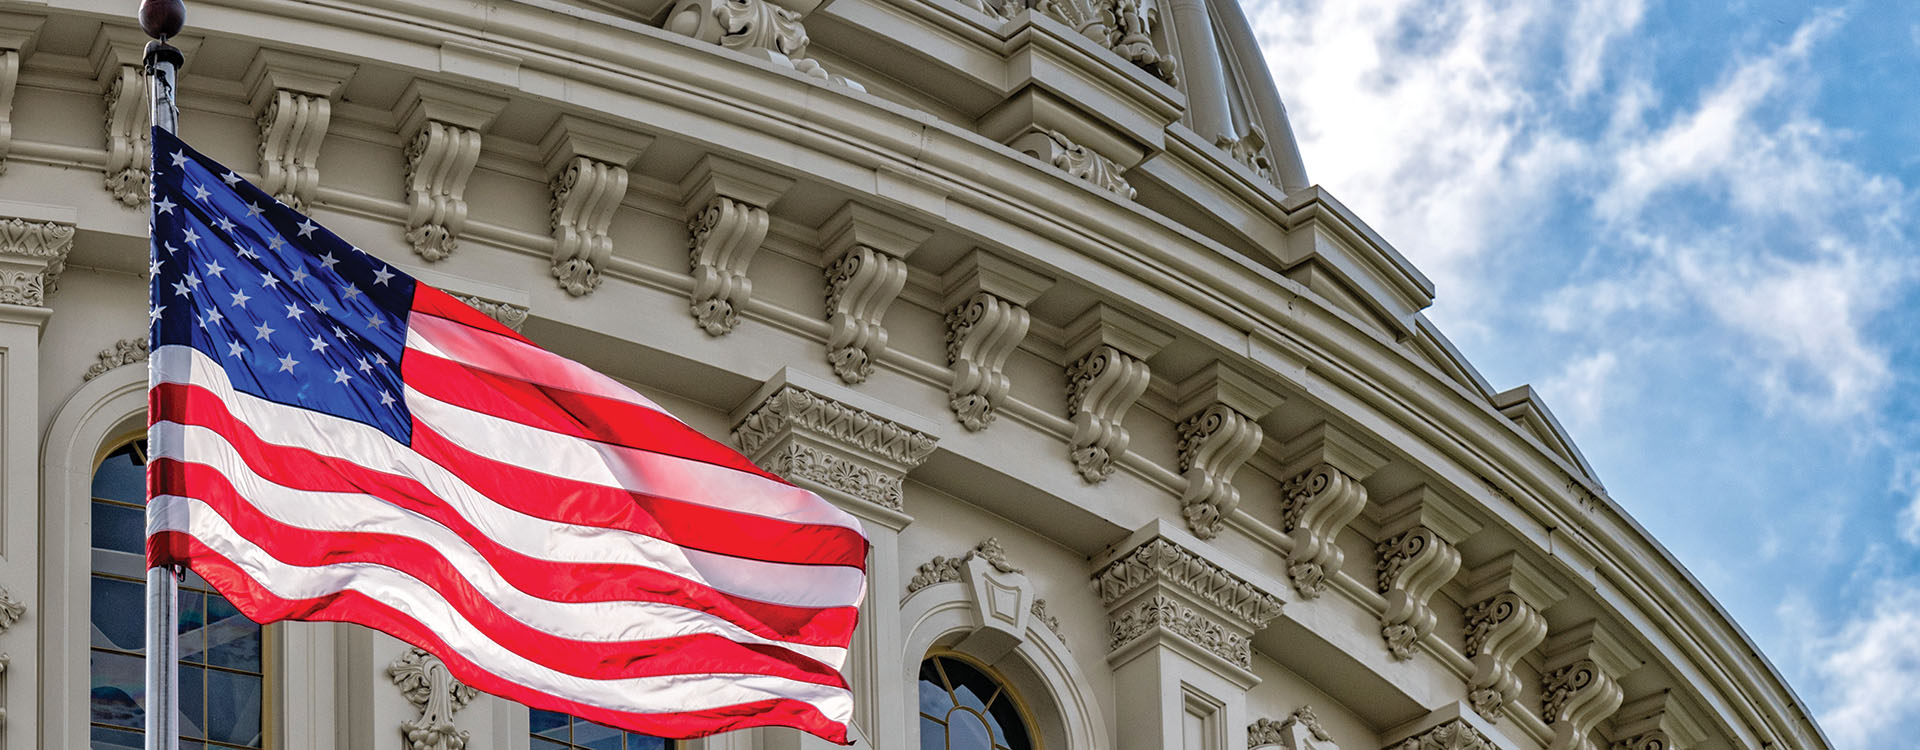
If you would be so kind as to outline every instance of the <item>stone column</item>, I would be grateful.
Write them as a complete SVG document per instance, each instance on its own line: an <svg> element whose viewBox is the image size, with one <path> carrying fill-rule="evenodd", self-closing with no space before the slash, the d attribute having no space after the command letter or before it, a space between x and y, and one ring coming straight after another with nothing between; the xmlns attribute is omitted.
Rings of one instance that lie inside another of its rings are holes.
<svg viewBox="0 0 1920 750"><path fill-rule="evenodd" d="M1251 669L1251 637L1281 612L1282 600L1267 591L1272 587L1252 582L1197 551L1208 549L1200 540L1158 520L1115 547L1121 551L1105 558L1094 579L1110 619L1110 664L1113 668L1119 750L1236 750L1245 746L1247 725L1246 691L1260 682Z"/></svg>
<svg viewBox="0 0 1920 750"><path fill-rule="evenodd" d="M912 686L899 684L896 662L903 647L903 630L897 614L897 597L902 588L899 534L913 519L905 511L902 485L906 474L926 460L936 447L931 427L918 416L837 385L784 367L747 401L732 430L733 443L756 464L818 494L860 519L872 547L868 568L868 592L845 672L855 691L854 731L875 748L904 747ZM833 747L808 736L792 741L804 746ZM789 733L768 736L770 742Z"/></svg>
<svg viewBox="0 0 1920 750"><path fill-rule="evenodd" d="M1380 531L1375 569L1378 591L1386 598L1387 606L1381 617L1382 635L1394 660L1411 660L1420 642L1430 635L1437 623L1437 616L1430 606L1431 597L1451 580L1460 568L1461 556L1456 547L1481 526L1464 512L1460 504L1423 485L1392 500L1369 508L1370 514Z"/></svg>
<svg viewBox="0 0 1920 750"><path fill-rule="evenodd" d="M47 303L72 247L77 216L71 208L0 202L0 716L6 720L0 728L1 747L16 750L38 747L39 675L36 659L39 617L32 607L39 600L39 506L40 336L52 312Z"/></svg>
<svg viewBox="0 0 1920 750"><path fill-rule="evenodd" d="M1550 637L1545 646L1542 681L1542 717L1554 732L1548 750L1585 750L1592 746L1590 739L1594 729L1620 707L1624 696L1621 681L1642 665L1642 660L1631 653L1618 631L1596 620L1591 620Z"/></svg>
<svg viewBox="0 0 1920 750"><path fill-rule="evenodd" d="M1240 134L1234 131L1228 103L1227 84L1221 60L1221 50L1216 40L1206 0L1169 0L1171 15L1180 50L1192 129L1210 144L1223 137L1237 140Z"/></svg>
<svg viewBox="0 0 1920 750"><path fill-rule="evenodd" d="M1326 578L1338 572L1345 558L1337 537L1366 505L1367 494L1362 482L1385 464L1387 460L1361 443L1355 436L1332 424L1323 422L1285 441L1286 458L1282 484L1281 527L1292 542L1287 573L1303 598L1316 598L1325 590Z"/></svg>
<svg viewBox="0 0 1920 750"><path fill-rule="evenodd" d="M1536 564L1514 552L1509 552L1478 567L1472 574L1465 619L1465 653L1472 661L1475 670L1469 681L1468 699L1474 710L1491 721L1500 721L1520 694L1521 681L1513 672L1514 666L1545 639L1547 628L1543 612L1566 595Z"/></svg>

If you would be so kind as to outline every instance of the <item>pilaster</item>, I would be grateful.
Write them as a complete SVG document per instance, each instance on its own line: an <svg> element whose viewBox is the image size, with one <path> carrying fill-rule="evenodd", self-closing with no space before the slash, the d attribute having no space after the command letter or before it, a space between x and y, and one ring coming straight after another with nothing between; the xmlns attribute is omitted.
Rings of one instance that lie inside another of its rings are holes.
<svg viewBox="0 0 1920 750"><path fill-rule="evenodd" d="M908 715L896 709L895 694L910 687L898 684L896 664L904 644L902 625L894 615L903 586L899 532L912 522L903 502L903 478L933 454L937 440L919 416L831 383L784 367L743 403L732 428L732 441L751 461L819 495L861 519L871 547L867 596L845 670L855 690L855 724L873 747L904 747Z"/></svg>
<svg viewBox="0 0 1920 750"><path fill-rule="evenodd" d="M626 195L631 168L651 142L652 138L568 115L562 115L540 144L551 179L550 229L554 240L550 269L559 286L575 297L592 293L602 283L602 272L611 255L612 243L609 231L613 215Z"/></svg>
<svg viewBox="0 0 1920 750"><path fill-rule="evenodd" d="M931 230L905 221L878 210L849 201L820 227L826 283L825 303L828 326L827 360L842 381L854 384L863 382L871 375L875 359L885 351L888 334L882 323L886 311L904 286L908 274L905 259L932 235Z"/></svg>
<svg viewBox="0 0 1920 750"><path fill-rule="evenodd" d="M1548 628L1542 612L1565 595L1536 564L1514 552L1509 552L1477 568L1470 577L1473 582L1468 599L1474 602L1465 612L1465 653L1471 660L1475 670L1469 681L1469 700L1474 710L1491 721L1499 721L1521 691L1520 679L1512 672L1519 659L1543 642Z"/></svg>
<svg viewBox="0 0 1920 750"><path fill-rule="evenodd" d="M1204 542L1158 522L1132 535L1095 574L1096 587L1110 618L1110 655L1119 720L1119 749L1184 747L1190 750L1238 750L1246 739L1246 691L1260 681L1252 672L1251 637L1281 612L1282 601L1264 588L1209 558ZM1190 741L1192 727L1198 727L1199 745Z"/></svg>
<svg viewBox="0 0 1920 750"><path fill-rule="evenodd" d="M1386 459L1361 443L1354 435L1334 425L1323 422L1285 441L1287 456L1282 474L1281 526L1292 542L1288 572L1294 586L1304 599L1316 598L1325 590L1325 577L1339 570L1345 556L1338 544L1338 535L1366 505L1367 493L1362 481L1386 464Z"/></svg>
<svg viewBox="0 0 1920 750"><path fill-rule="evenodd" d="M339 93L358 68L352 64L263 48L257 52L242 82L250 93L260 132L260 188L294 209L305 211L319 184L318 158L330 123L332 97Z"/></svg>
<svg viewBox="0 0 1920 750"><path fill-rule="evenodd" d="M505 98L481 93L470 88L451 86L416 78L401 96L397 110L402 138L406 144L406 189L408 208L406 237L416 253L429 262L444 259L455 250L469 210L463 194L482 147L482 135L506 102Z"/></svg>
<svg viewBox="0 0 1920 750"><path fill-rule="evenodd" d="M702 329L710 336L722 336L733 331L750 300L752 283L747 273L752 260L761 247L770 226L768 208L792 186L792 179L709 153L681 181L682 192L687 196L686 217L689 234L689 265L693 283L689 310Z"/></svg>
<svg viewBox="0 0 1920 750"><path fill-rule="evenodd" d="M1123 424L1124 417L1151 382L1151 370L1145 361L1170 343L1173 336L1142 319L1101 303L1093 306L1067 327L1067 415L1074 427L1069 446L1069 456L1082 479L1090 484L1104 481L1112 474L1113 462L1123 456L1131 437Z"/></svg>
<svg viewBox="0 0 1920 750"><path fill-rule="evenodd" d="M1232 482L1235 472L1260 448L1265 434L1258 423L1285 399L1242 371L1217 360L1186 380L1180 387L1181 403L1179 414L1187 415L1175 426L1179 437L1179 468L1187 484L1179 501L1190 530L1202 539L1213 539L1241 500Z"/></svg>
<svg viewBox="0 0 1920 750"><path fill-rule="evenodd" d="M1430 605L1431 597L1458 572L1462 558L1456 546L1480 528L1479 523L1466 514L1460 504L1424 485L1380 505L1374 515L1382 541L1376 545L1377 587L1388 603L1381 617L1381 633L1394 660L1411 660L1417 645L1432 633L1438 618Z"/></svg>
<svg viewBox="0 0 1920 750"><path fill-rule="evenodd" d="M1023 341L1031 321L1026 308L1052 283L1052 279L983 249L974 249L944 275L947 334L947 355L953 378L948 390L950 407L967 430L982 431L994 420L998 406L1006 397L1011 384L1003 369L1007 360Z"/></svg>
<svg viewBox="0 0 1920 750"><path fill-rule="evenodd" d="M1640 666L1642 661L1631 653L1618 632L1598 621L1589 621L1551 637L1544 646L1545 658L1542 683L1542 717L1554 733L1548 750L1588 750L1594 747L1591 737L1593 730L1621 706L1624 696L1620 681Z"/></svg>
<svg viewBox="0 0 1920 750"><path fill-rule="evenodd" d="M6 721L0 727L7 748L36 748L42 740L39 733L40 665L34 657L41 634L36 603L45 601L40 592L40 409L41 335L52 312L47 303L73 244L77 216L71 208L0 202L0 689L0 714Z"/></svg>
<svg viewBox="0 0 1920 750"><path fill-rule="evenodd" d="M22 63L32 53L36 38L45 19L40 16L11 13L0 13L0 175L5 172L13 134L12 116L14 99Z"/></svg>

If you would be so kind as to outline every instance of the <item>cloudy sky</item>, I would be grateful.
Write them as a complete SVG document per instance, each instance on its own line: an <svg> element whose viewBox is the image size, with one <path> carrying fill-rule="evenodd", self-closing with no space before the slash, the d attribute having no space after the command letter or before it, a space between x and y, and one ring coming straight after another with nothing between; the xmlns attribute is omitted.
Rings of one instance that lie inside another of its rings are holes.
<svg viewBox="0 0 1920 750"><path fill-rule="evenodd" d="M1613 496L1680 558L1762 646L1842 750L1911 746L1920 732L1920 83L1920 3L1868 0L1827 5L1737 0L1244 0L1299 135L1310 175L1362 215L1438 285L1434 318L1498 389L1532 382L1575 438Z"/></svg>

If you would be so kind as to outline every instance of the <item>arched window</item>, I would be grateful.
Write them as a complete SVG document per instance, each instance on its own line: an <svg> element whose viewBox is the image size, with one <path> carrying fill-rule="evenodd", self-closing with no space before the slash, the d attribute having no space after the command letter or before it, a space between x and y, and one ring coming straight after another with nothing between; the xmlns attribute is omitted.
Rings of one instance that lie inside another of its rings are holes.
<svg viewBox="0 0 1920 750"><path fill-rule="evenodd" d="M530 708L529 719L530 738L529 750L669 750L674 744L667 740L612 728L586 721L564 713Z"/></svg>
<svg viewBox="0 0 1920 750"><path fill-rule="evenodd" d="M1034 747L1023 710L1006 686L980 667L950 655L936 655L923 660L919 676L920 741L922 750L1030 750Z"/></svg>
<svg viewBox="0 0 1920 750"><path fill-rule="evenodd" d="M142 748L145 704L144 684L145 594L145 441L135 441L112 451L95 471L92 484L91 647L90 733L92 748ZM221 748L262 748L263 632L198 576L189 573L179 590L180 706L181 750L217 750Z"/></svg>

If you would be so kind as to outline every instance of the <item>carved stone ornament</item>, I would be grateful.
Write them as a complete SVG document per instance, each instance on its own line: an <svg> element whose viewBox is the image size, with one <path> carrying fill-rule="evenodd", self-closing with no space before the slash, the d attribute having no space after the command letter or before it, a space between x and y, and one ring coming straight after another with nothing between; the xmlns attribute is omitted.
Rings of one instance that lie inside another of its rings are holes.
<svg viewBox="0 0 1920 750"><path fill-rule="evenodd" d="M874 360L887 346L887 332L882 324L883 315L905 284L908 270L904 261L864 245L854 245L826 267L826 314L829 327L827 360L842 381L858 384L865 381L872 373Z"/></svg>
<svg viewBox="0 0 1920 750"><path fill-rule="evenodd" d="M421 711L416 718L401 722L400 729L408 750L463 750L469 738L469 732L457 728L452 722L453 714L466 706L479 693L476 689L454 680L438 658L418 648L409 648L387 668L388 675L410 703Z"/></svg>
<svg viewBox="0 0 1920 750"><path fill-rule="evenodd" d="M1288 572L1297 591L1305 598L1315 598L1324 591L1326 575L1340 568L1345 555L1336 542L1336 535L1366 506L1367 490L1358 480L1328 463L1319 463L1308 468L1285 482L1282 487L1282 529L1293 541Z"/></svg>
<svg viewBox="0 0 1920 750"><path fill-rule="evenodd" d="M108 75L105 103L106 156L104 185L124 206L139 207L148 201L151 193L151 92L148 78L139 65L116 65Z"/></svg>
<svg viewBox="0 0 1920 750"><path fill-rule="evenodd" d="M1029 328L1030 316L1026 309L989 292L982 291L975 294L947 313L947 356L954 376L949 388L950 406L965 427L973 431L983 430L995 419L997 406L1007 397L1011 383L1004 371L1005 362L1024 338Z"/></svg>
<svg viewBox="0 0 1920 750"><path fill-rule="evenodd" d="M1513 672L1514 666L1525 653L1540 645L1546 635L1546 620L1516 593L1509 591L1497 594L1470 607L1465 613L1466 626L1465 653L1472 660L1475 670L1469 681L1469 701L1475 710L1492 721L1499 721L1506 709L1519 695L1521 688L1520 680Z"/></svg>
<svg viewBox="0 0 1920 750"><path fill-rule="evenodd" d="M1179 424L1179 468L1187 483L1180 501L1190 529L1202 539L1213 539L1239 503L1239 492L1232 484L1233 476L1261 445L1264 432L1251 418L1223 403L1214 403Z"/></svg>
<svg viewBox="0 0 1920 750"><path fill-rule="evenodd" d="M734 330L751 294L751 281L747 274L749 265L766 237L770 222L766 209L724 196L715 196L689 223L689 263L693 282L690 311L703 330L710 336L722 336Z"/></svg>
<svg viewBox="0 0 1920 750"><path fill-rule="evenodd" d="M1048 611L1045 599L1036 599L1030 610L1031 616L1045 625L1058 637L1064 640L1064 635L1061 622L1058 617L1053 615Z"/></svg>
<svg viewBox="0 0 1920 750"><path fill-rule="evenodd" d="M1498 750L1498 746L1476 729L1464 721L1457 718L1434 727L1426 732L1393 745L1389 750Z"/></svg>
<svg viewBox="0 0 1920 750"><path fill-rule="evenodd" d="M1086 482L1098 483L1107 479L1113 471L1113 462L1125 452L1131 437L1121 421L1146 389L1151 379L1151 371L1146 363L1109 345L1101 345L1070 365L1066 370L1068 414L1075 428L1068 448L1075 468Z"/></svg>
<svg viewBox="0 0 1920 750"><path fill-rule="evenodd" d="M1277 721L1263 717L1248 727L1248 749L1271 746L1284 748L1288 750L1338 750L1330 734L1320 722L1310 706L1303 706L1286 719Z"/></svg>
<svg viewBox="0 0 1920 750"><path fill-rule="evenodd" d="M918 431L791 385L783 386L742 420L731 432L736 446L761 466L789 479L811 481L895 511L903 507L901 484L905 470L918 465L931 455L937 439ZM868 461L853 460L852 456L872 459Z"/></svg>
<svg viewBox="0 0 1920 750"><path fill-rule="evenodd" d="M409 208L406 237L417 254L427 261L443 260L455 250L468 213L464 190L480 154L482 138L476 130L448 123L430 120L423 124L406 149L407 172L405 186Z"/></svg>
<svg viewBox="0 0 1920 750"><path fill-rule="evenodd" d="M664 25L666 29L789 67L804 75L865 91L858 83L830 73L817 61L807 55L809 40L801 14L764 0L679 0Z"/></svg>
<svg viewBox="0 0 1920 750"><path fill-rule="evenodd" d="M1143 9L1140 0L1038 0L1034 4L1035 9L1073 28L1173 86L1178 86L1177 70L1171 56L1158 49L1152 37L1152 28L1157 12Z"/></svg>
<svg viewBox="0 0 1920 750"><path fill-rule="evenodd" d="M16 49L0 49L0 175L5 173L7 165L7 157L10 152L13 132L12 117L14 100L18 82L21 62L21 52Z"/></svg>
<svg viewBox="0 0 1920 750"><path fill-rule="evenodd" d="M1152 538L1105 567L1094 578L1103 603L1110 609L1110 646L1115 651L1157 630L1176 635L1244 669L1251 669L1250 636L1280 614L1280 600L1219 566L1165 538Z"/></svg>
<svg viewBox="0 0 1920 750"><path fill-rule="evenodd" d="M520 331L531 311L526 307L469 295L451 294L457 299L514 331Z"/></svg>
<svg viewBox="0 0 1920 750"><path fill-rule="evenodd" d="M0 586L0 635L13 627L24 617L26 610L25 604L14 599L6 588Z"/></svg>
<svg viewBox="0 0 1920 750"><path fill-rule="evenodd" d="M56 290L59 275L64 271L66 258L72 247L76 227L69 224L26 220L18 218L0 219L0 304L44 306L46 295Z"/></svg>
<svg viewBox="0 0 1920 750"><path fill-rule="evenodd" d="M1244 135L1237 138L1222 133L1216 140L1215 145L1224 151L1232 158L1240 162L1261 179L1274 184L1274 173L1271 161L1267 155L1264 134L1259 128L1253 127Z"/></svg>
<svg viewBox="0 0 1920 750"><path fill-rule="evenodd" d="M939 583L961 581L964 575L964 565L968 560L981 559L1002 573L1022 573L1021 569L1013 566L1008 560L1003 546L994 538L988 538L960 557L935 556L932 560L919 566L916 573L906 585L909 594Z"/></svg>
<svg viewBox="0 0 1920 750"><path fill-rule="evenodd" d="M1609 746L1609 750L1677 750L1677 746L1673 745L1668 736L1661 730L1652 730L1647 732L1614 742Z"/></svg>
<svg viewBox="0 0 1920 750"><path fill-rule="evenodd" d="M1461 560L1459 552L1431 529L1419 525L1376 546L1377 558L1378 589L1386 598L1387 606L1381 618L1383 636L1394 660L1412 659L1416 644L1430 634L1437 623L1437 616L1429 604L1434 593L1458 572Z"/></svg>
<svg viewBox="0 0 1920 750"><path fill-rule="evenodd" d="M568 161L551 182L550 227L554 242L551 272L561 287L574 296L584 296L594 291L602 282L601 269L610 257L612 246L609 230L614 213L626 193L629 177L627 169L577 155Z"/></svg>
<svg viewBox="0 0 1920 750"><path fill-rule="evenodd" d="M90 381L118 367L146 361L149 356L149 340L145 335L135 338L118 340L113 347L102 350L96 355L98 360L83 376L83 381Z"/></svg>
<svg viewBox="0 0 1920 750"><path fill-rule="evenodd" d="M1016 148L1032 154L1054 167L1061 169L1070 176L1089 182L1096 187L1131 199L1138 193L1122 175L1123 169L1112 160L1076 143L1060 131L1049 129L1037 129L1016 142Z"/></svg>
<svg viewBox="0 0 1920 750"><path fill-rule="evenodd" d="M1583 750L1587 745L1587 738L1596 726L1620 707L1624 697L1623 689L1593 661L1584 659L1550 672L1543 677L1542 718L1554 729L1554 737L1549 746L1551 750Z"/></svg>

